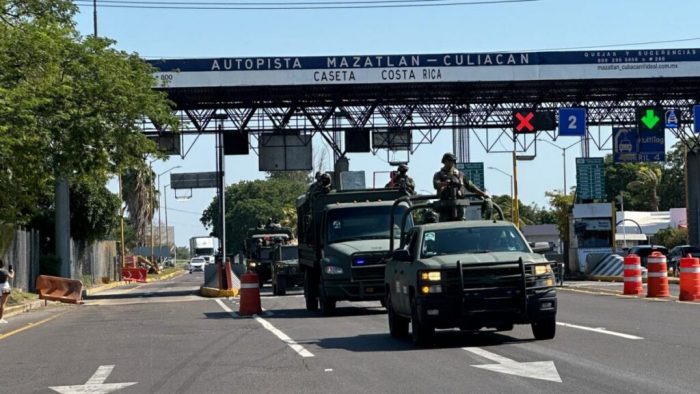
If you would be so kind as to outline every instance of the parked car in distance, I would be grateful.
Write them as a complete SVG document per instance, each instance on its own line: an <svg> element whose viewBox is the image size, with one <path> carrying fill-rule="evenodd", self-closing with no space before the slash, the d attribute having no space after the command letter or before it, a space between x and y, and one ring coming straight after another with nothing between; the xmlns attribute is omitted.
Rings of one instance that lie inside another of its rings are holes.
<svg viewBox="0 0 700 394"><path fill-rule="evenodd" d="M673 271L674 275L678 275L678 268L680 263L680 259L687 256L689 254L693 257L700 258L700 247L696 246L688 245L680 245L671 249L668 255L668 267Z"/></svg>
<svg viewBox="0 0 700 394"><path fill-rule="evenodd" d="M628 249L626 255L633 254L640 256L641 262L642 267L647 267L647 259L649 255L656 251L661 253L666 256L668 256L669 252L665 246L659 245L638 245L632 247Z"/></svg>
<svg viewBox="0 0 700 394"><path fill-rule="evenodd" d="M188 269L190 274L195 271L204 271L204 267L206 263L204 258L198 257L194 257L196 258L192 258L188 265Z"/></svg>

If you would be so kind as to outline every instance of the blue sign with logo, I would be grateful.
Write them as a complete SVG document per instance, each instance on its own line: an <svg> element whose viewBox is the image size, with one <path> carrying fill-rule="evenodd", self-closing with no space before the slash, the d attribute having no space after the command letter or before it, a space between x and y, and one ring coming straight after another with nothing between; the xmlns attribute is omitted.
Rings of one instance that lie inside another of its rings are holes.
<svg viewBox="0 0 700 394"><path fill-rule="evenodd" d="M559 136L578 136L580 137L585 136L587 128L586 119L586 108L559 108Z"/></svg>
<svg viewBox="0 0 700 394"><path fill-rule="evenodd" d="M695 133L700 133L700 105L694 105L693 108L694 125L694 129Z"/></svg>
<svg viewBox="0 0 700 394"><path fill-rule="evenodd" d="M613 128L613 161L617 163L626 162L644 162L665 161L665 138L663 132L645 131L639 131L634 128Z"/></svg>
<svg viewBox="0 0 700 394"><path fill-rule="evenodd" d="M671 129L678 129L680 121L681 115L680 110L676 109L667 109L665 112L665 127Z"/></svg>

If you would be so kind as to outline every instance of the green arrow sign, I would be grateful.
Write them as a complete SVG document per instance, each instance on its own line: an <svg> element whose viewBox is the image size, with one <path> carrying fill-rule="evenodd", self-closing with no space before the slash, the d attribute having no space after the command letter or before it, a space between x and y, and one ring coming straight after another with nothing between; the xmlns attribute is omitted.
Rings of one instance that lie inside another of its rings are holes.
<svg viewBox="0 0 700 394"><path fill-rule="evenodd" d="M660 118L658 117L653 109L647 109L645 114L641 119L642 123L649 129L653 129L656 124L660 121Z"/></svg>

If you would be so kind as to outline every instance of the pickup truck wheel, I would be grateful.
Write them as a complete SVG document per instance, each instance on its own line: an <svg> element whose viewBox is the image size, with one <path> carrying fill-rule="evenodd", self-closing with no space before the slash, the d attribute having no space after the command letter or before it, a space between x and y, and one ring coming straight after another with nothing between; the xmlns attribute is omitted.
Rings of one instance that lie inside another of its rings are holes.
<svg viewBox="0 0 700 394"><path fill-rule="evenodd" d="M286 277L282 276L278 276L277 279L276 284L276 288L277 292L276 295L282 296L286 295L286 291L287 285Z"/></svg>
<svg viewBox="0 0 700 394"><path fill-rule="evenodd" d="M409 321L408 319L397 315L393 309L392 303L390 298L390 294L387 293L386 299L384 303L386 305L389 323L390 335L395 338L403 338L408 335Z"/></svg>
<svg viewBox="0 0 700 394"><path fill-rule="evenodd" d="M542 319L531 324L532 329L535 339L540 340L546 340L555 338L556 328L556 321L555 317L547 317L549 318Z"/></svg>
<svg viewBox="0 0 700 394"><path fill-rule="evenodd" d="M315 292L317 287L314 284L313 276L310 271L306 270L304 277L304 292L306 307L307 311L314 311L318 310L318 299Z"/></svg>
<svg viewBox="0 0 700 394"><path fill-rule="evenodd" d="M413 343L417 346L422 347L426 347L432 344L435 332L435 328L421 321L418 311L418 308L412 300L412 314L411 323L412 337Z"/></svg>
<svg viewBox="0 0 700 394"><path fill-rule="evenodd" d="M329 316L335 313L336 305L336 300L331 298L327 297L323 286L323 282L321 280L319 283L319 292L318 290L319 298L319 302L321 314L324 316Z"/></svg>

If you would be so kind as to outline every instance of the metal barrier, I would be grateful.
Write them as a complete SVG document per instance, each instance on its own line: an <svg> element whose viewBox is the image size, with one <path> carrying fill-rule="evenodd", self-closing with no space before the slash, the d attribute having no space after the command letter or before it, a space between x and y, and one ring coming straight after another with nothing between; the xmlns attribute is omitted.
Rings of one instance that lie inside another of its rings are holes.
<svg viewBox="0 0 700 394"><path fill-rule="evenodd" d="M41 275L37 277L36 287L40 299L56 301L75 304L82 303L82 291L83 285L81 281L45 275Z"/></svg>

